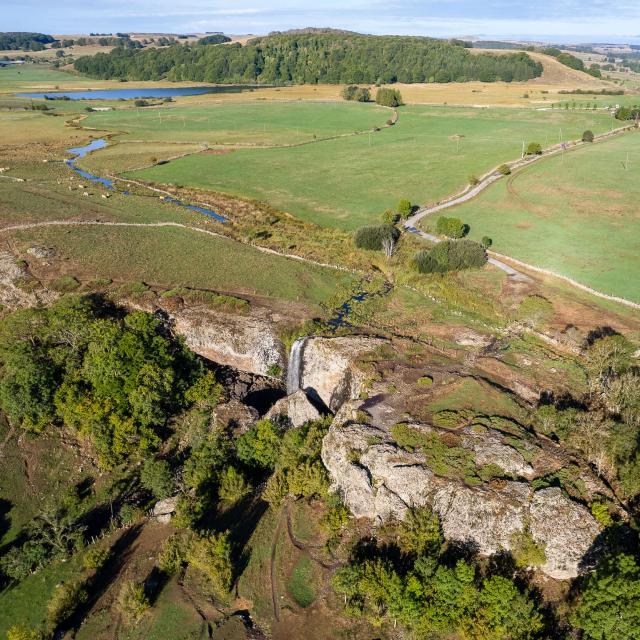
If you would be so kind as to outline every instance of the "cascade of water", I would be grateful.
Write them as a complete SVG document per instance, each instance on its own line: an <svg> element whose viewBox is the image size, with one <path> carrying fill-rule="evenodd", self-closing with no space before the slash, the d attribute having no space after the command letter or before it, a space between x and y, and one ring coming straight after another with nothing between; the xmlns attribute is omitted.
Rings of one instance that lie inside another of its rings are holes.
<svg viewBox="0 0 640 640"><path fill-rule="evenodd" d="M289 395L299 390L303 371L303 351L307 338L305 337L296 339L292 346L288 361L287 378L287 394Z"/></svg>

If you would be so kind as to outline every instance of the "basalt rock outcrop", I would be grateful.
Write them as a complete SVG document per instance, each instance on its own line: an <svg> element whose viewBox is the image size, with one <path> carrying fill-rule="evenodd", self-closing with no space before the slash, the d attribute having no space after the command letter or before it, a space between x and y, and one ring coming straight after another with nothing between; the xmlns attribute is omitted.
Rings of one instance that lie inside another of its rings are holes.
<svg viewBox="0 0 640 640"><path fill-rule="evenodd" d="M255 312L250 315L234 315L197 308L183 310L169 313L173 325L174 331L183 337L190 349L208 359L244 371L261 375L267 375L276 367L284 371L285 358L282 344L275 332L275 326L267 317Z"/></svg>
<svg viewBox="0 0 640 640"><path fill-rule="evenodd" d="M566 495L557 487L548 487L536 491L524 476L531 476L536 472L515 449L501 442L498 433L485 434L486 447L480 438L464 434L459 439L463 447L475 456L475 460L503 467L509 478L471 485L457 478L438 475L430 468L425 455L420 449L408 451L397 445L388 429L353 422L341 424L336 421L323 441L322 459L332 479L334 489L338 491L356 518L369 518L376 525L393 518L402 519L409 508L429 506L439 515L446 540L466 544L480 554L489 555L512 549L515 534L528 530L536 544L545 550L546 562L539 568L549 576L558 579L568 579L579 575L587 556L597 547L599 526L587 508ZM414 425L429 432L431 428L425 425Z"/></svg>
<svg viewBox="0 0 640 640"><path fill-rule="evenodd" d="M384 343L383 339L361 336L359 337L338 337L334 338L320 337L307 338L297 342L293 349L288 368L295 371L295 379L290 378L288 386L289 394L301 388L314 400L323 404L332 411L336 411L346 401L359 397L368 375L357 364L358 359Z"/></svg>
<svg viewBox="0 0 640 640"><path fill-rule="evenodd" d="M309 399L304 391L300 390L279 400L275 403L267 413L265 417L270 418L285 417L288 421L291 427L295 428L300 427L309 421L316 420L322 416L313 403Z"/></svg>

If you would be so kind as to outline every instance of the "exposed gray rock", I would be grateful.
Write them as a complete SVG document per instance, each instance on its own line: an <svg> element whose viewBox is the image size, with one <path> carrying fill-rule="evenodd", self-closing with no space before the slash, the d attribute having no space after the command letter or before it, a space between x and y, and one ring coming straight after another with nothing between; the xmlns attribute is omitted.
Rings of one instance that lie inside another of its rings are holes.
<svg viewBox="0 0 640 640"><path fill-rule="evenodd" d="M460 481L434 475L422 453L409 453L396 445L387 430L357 423L334 423L323 441L322 459L331 476L333 484L355 516L369 518L377 525L391 518L403 519L408 508L429 506L439 515L446 540L472 545L480 554L489 555L511 548L512 536L528 526L535 541L546 546L547 561L541 570L553 578L566 579L579 575L581 560L598 535L598 525L587 509L563 495L559 489L546 489L535 493L527 482L506 481L478 486L468 486ZM504 447L493 433L488 433L489 444L485 450L471 438L469 443L488 460L525 471L526 463Z"/></svg>
<svg viewBox="0 0 640 640"><path fill-rule="evenodd" d="M544 544L547 562L541 569L556 579L569 579L575 577L578 566L592 546L599 532L598 524L585 507L567 498L558 487L551 487L535 492L530 507L530 531L535 542Z"/></svg>
<svg viewBox="0 0 640 640"><path fill-rule="evenodd" d="M503 443L501 437L495 433L487 430L481 433L467 432L463 439L463 446L469 448L474 451L476 464L480 466L494 464L501 468L505 473L520 476L531 476L534 472L533 466L527 463L521 453L511 446Z"/></svg>
<svg viewBox="0 0 640 640"><path fill-rule="evenodd" d="M354 365L357 358L383 344L385 340L368 337L342 337L332 338L316 337L307 339L301 352L302 362L299 370L300 386L307 394L320 400L332 411L336 411L345 401L359 397L367 376Z"/></svg>
<svg viewBox="0 0 640 640"><path fill-rule="evenodd" d="M314 405L309 400L305 392L299 389L298 391L277 401L266 414L266 418L274 418L278 416L286 416L292 427L297 428L309 421L315 420L321 417L320 413Z"/></svg>
<svg viewBox="0 0 640 640"><path fill-rule="evenodd" d="M155 517L158 522L166 524L166 523L170 522L172 516L176 510L179 496L176 495L159 501L155 504L152 513L153 517Z"/></svg>
<svg viewBox="0 0 640 640"><path fill-rule="evenodd" d="M174 324L175 331L184 337L187 344L193 351L216 362L228 365L240 370L267 376L270 366L277 365L283 370L285 366L283 348L273 325L268 319L256 313L248 316L234 315L211 311L204 309L187 309L177 312L169 312Z"/></svg>

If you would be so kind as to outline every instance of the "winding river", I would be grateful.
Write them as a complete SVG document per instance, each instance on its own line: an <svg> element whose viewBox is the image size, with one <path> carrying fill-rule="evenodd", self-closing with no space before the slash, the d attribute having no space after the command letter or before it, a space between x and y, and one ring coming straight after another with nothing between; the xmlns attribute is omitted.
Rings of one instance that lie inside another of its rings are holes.
<svg viewBox="0 0 640 640"><path fill-rule="evenodd" d="M84 157L93 151L105 148L108 144L106 140L102 139L97 139L82 147L72 148L65 150L69 153L73 154L74 157L64 161L67 166L84 178L94 183L98 183L111 190L115 190L114 181L109 179L100 177L90 173L78 167L76 163L80 159ZM227 222L224 217L211 209L183 202L170 196L165 196L163 202L173 204L208 216L222 223ZM123 191L123 195L128 195L128 191Z"/></svg>

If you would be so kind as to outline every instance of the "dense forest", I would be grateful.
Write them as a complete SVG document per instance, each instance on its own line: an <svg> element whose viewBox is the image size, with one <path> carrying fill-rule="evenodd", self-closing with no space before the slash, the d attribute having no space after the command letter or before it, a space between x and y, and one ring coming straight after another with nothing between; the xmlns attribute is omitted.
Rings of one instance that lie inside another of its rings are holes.
<svg viewBox="0 0 640 640"><path fill-rule="evenodd" d="M543 66L522 52L497 56L486 54L472 55L467 48L441 40L417 37L373 36L334 34L283 34L252 40L243 46L237 43L222 46L178 45L161 50L154 49L138 52L118 48L109 53L79 58L75 63L76 70L98 78L119 78L133 80L185 80L221 83L252 82L275 84L334 83L415 82L524 81L541 75Z"/></svg>
<svg viewBox="0 0 640 640"><path fill-rule="evenodd" d="M36 51L44 49L46 44L52 43L55 39L50 35L32 32L0 32L0 50L21 50Z"/></svg>

